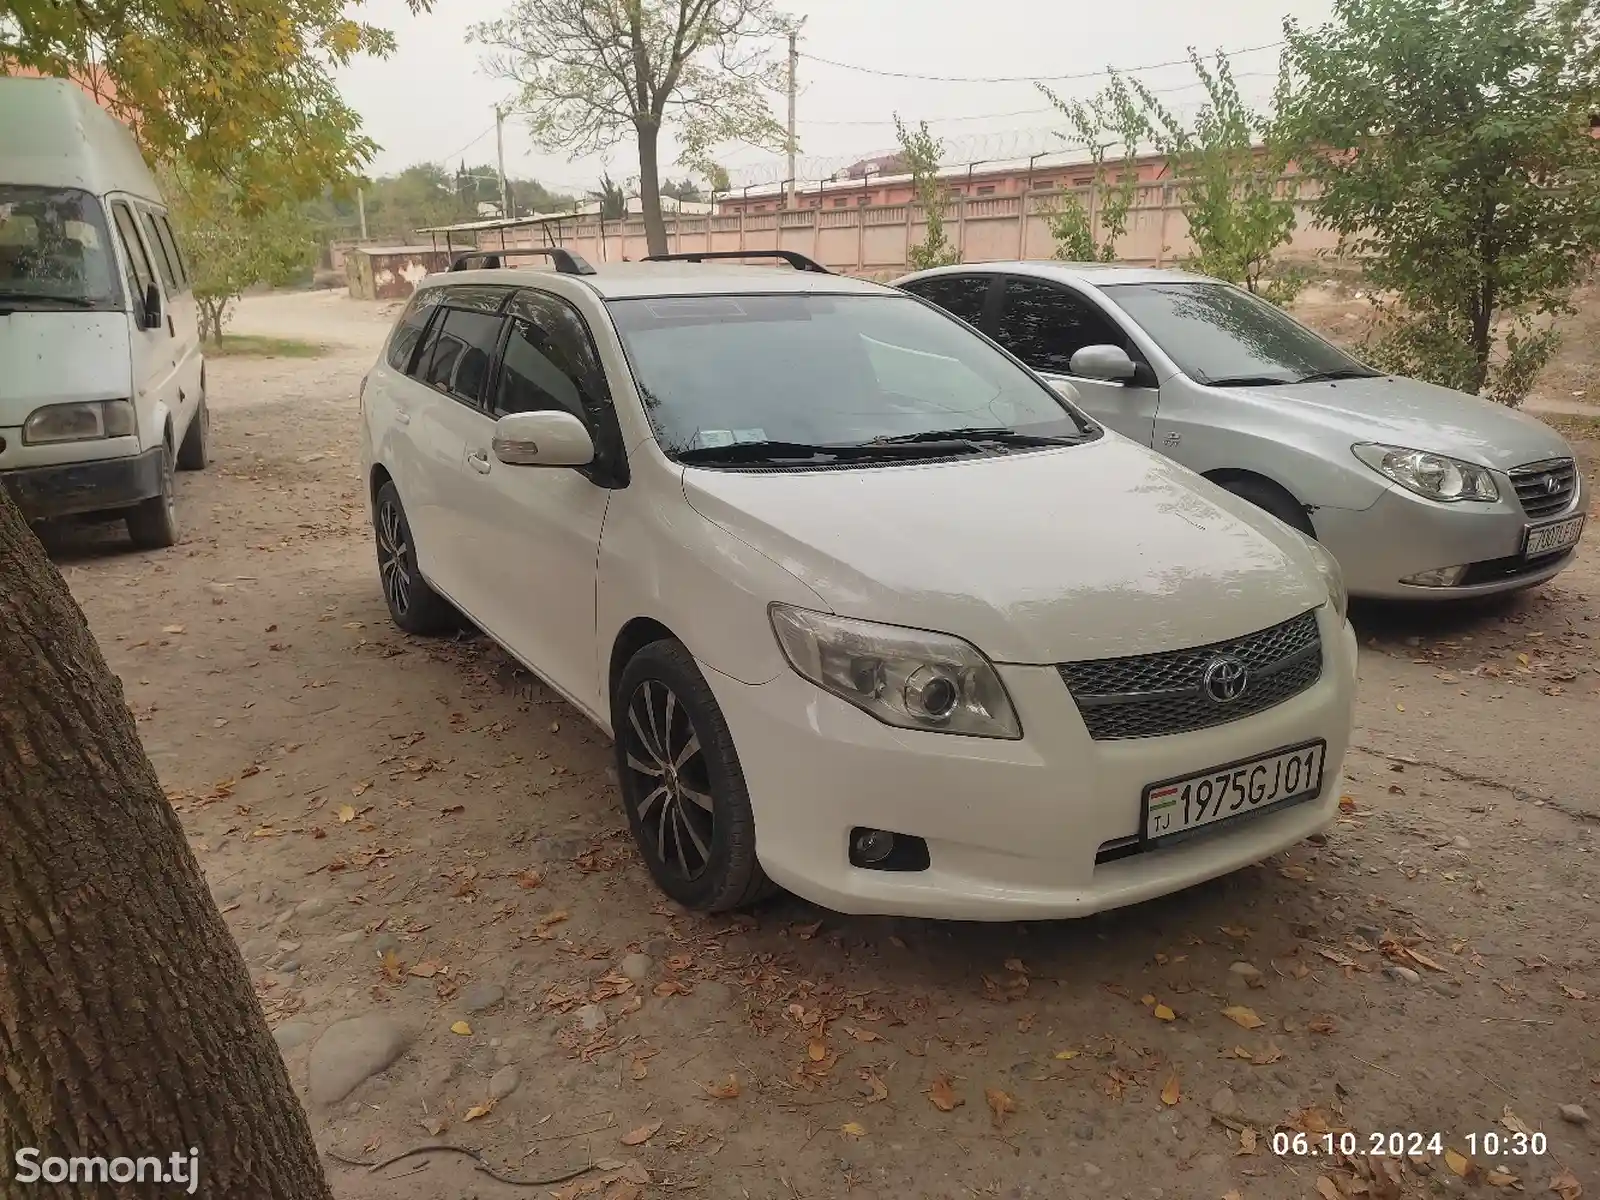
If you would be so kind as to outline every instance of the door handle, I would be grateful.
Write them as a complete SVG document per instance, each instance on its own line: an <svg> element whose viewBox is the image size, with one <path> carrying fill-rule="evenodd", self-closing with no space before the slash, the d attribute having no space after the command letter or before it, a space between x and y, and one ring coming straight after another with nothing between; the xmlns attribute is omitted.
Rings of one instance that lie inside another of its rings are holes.
<svg viewBox="0 0 1600 1200"><path fill-rule="evenodd" d="M396 423L403 426L409 425L411 421L411 417L409 413L402 409L396 409L394 416Z"/></svg>
<svg viewBox="0 0 1600 1200"><path fill-rule="evenodd" d="M481 474L488 474L491 469L491 464L486 452L480 450L467 455L467 461L474 471Z"/></svg>

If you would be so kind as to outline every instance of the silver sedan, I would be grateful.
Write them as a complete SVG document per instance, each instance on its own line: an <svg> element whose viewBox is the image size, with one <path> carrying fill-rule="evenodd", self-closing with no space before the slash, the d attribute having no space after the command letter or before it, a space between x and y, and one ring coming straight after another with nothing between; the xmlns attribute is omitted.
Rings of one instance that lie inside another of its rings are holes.
<svg viewBox="0 0 1600 1200"><path fill-rule="evenodd" d="M896 284L974 325L1062 390L1107 427L1166 454L1322 543L1340 560L1351 594L1385 598L1440 599L1509 591L1548 581L1571 563L1584 526L1587 496L1570 447L1556 432L1535 419L1481 398L1373 370L1265 301L1227 283L1179 271L1050 262L1014 262L956 266L908 275Z"/></svg>

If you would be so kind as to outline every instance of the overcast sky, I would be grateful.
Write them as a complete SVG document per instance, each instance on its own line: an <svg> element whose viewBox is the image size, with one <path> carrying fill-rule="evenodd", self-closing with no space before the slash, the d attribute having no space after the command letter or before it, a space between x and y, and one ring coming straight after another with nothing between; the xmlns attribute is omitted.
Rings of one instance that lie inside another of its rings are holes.
<svg viewBox="0 0 1600 1200"><path fill-rule="evenodd" d="M952 76L1058 76L1181 59L1191 43L1205 51L1278 43L1285 15L1313 24L1327 17L1330 0L1235 0L1223 6L1170 0L789 0L784 9L805 18L801 53L888 72ZM363 116L368 134L383 146L371 170L387 174L417 161L494 162L494 104L511 98L510 86L484 73L481 48L465 41L469 25L502 15L510 0L440 0L432 14L412 17L403 0L367 0L362 17L395 30L400 49L388 60L363 62L339 78L346 98ZM801 58L799 107L800 177L819 178L857 158L894 147L893 113L928 122L947 143L946 162L1023 158L1055 147L1048 101L1029 83L940 82L891 78ZM603 168L619 181L638 172L633 144L619 145L606 156L577 160L537 151L514 116L505 126L507 172L568 191L591 190ZM727 146L718 155L738 185L782 179L786 174L780 157L749 146ZM1269 96L1278 52L1273 48L1234 57L1234 69L1247 96L1262 100ZM1191 108L1201 94L1187 65L1139 72L1176 109ZM1051 85L1065 95L1088 95L1104 80L1061 80ZM773 96L774 114L782 121L784 97Z"/></svg>

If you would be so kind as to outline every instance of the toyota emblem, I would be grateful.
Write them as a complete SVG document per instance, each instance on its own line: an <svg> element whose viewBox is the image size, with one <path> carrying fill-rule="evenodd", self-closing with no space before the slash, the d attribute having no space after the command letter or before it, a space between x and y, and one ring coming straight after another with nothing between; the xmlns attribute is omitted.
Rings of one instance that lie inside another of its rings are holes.
<svg viewBox="0 0 1600 1200"><path fill-rule="evenodd" d="M1242 698L1248 689L1249 681L1248 669L1238 658L1230 654L1220 654L1213 658L1205 668L1201 683L1205 695L1215 704L1224 705L1233 703Z"/></svg>

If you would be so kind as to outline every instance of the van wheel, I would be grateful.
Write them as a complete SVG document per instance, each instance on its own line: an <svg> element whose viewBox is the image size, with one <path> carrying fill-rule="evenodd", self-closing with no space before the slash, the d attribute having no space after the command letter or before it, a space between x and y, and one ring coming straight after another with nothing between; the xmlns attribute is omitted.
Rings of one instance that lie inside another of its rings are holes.
<svg viewBox="0 0 1600 1200"><path fill-rule="evenodd" d="M1315 540L1315 532L1305 508L1286 490L1265 479L1247 476L1233 478L1220 482L1221 487L1269 513L1306 536Z"/></svg>
<svg viewBox="0 0 1600 1200"><path fill-rule="evenodd" d="M179 470L191 471L204 469L209 464L209 411L203 394L179 448L176 464Z"/></svg>
<svg viewBox="0 0 1600 1200"><path fill-rule="evenodd" d="M415 542L395 485L387 481L379 490L374 508L376 550L383 594L393 622L404 632L421 635L451 632L460 627L460 615L451 604L431 588L421 575L416 565Z"/></svg>
<svg viewBox="0 0 1600 1200"><path fill-rule="evenodd" d="M142 502L127 513L125 522L134 547L141 550L163 549L173 546L178 540L180 531L176 513L175 496L174 460L170 447L163 445L160 490L159 494Z"/></svg>
<svg viewBox="0 0 1600 1200"><path fill-rule="evenodd" d="M778 890L766 877L756 855L756 832L747 787L728 726L709 687L686 648L674 640L660 640L641 649L626 666L612 702L616 760L623 803L632 835L656 884L673 899L691 910L717 912L749 906Z"/></svg>

